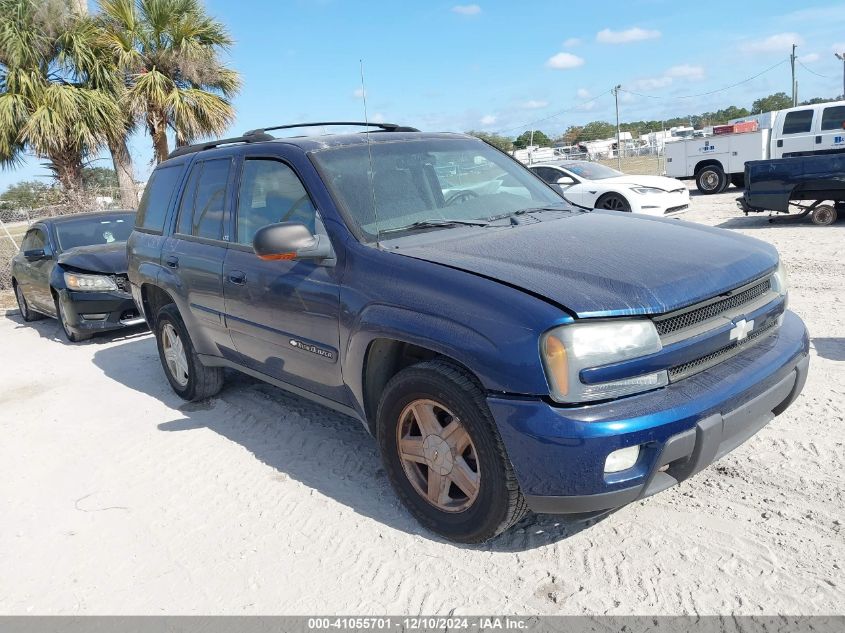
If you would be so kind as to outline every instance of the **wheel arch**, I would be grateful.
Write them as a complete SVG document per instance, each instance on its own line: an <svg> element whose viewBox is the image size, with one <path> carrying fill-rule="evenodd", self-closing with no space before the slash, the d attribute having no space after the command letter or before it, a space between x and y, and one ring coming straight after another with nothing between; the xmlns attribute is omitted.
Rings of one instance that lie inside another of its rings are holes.
<svg viewBox="0 0 845 633"><path fill-rule="evenodd" d="M697 175L699 171L705 167L710 166L718 166L724 173L728 173L726 169L724 164L719 160L715 158L707 158L709 159L704 159L697 162L693 170L693 174Z"/></svg>
<svg viewBox="0 0 845 633"><path fill-rule="evenodd" d="M141 292L142 306L147 322L151 329L154 329L156 316L158 312L163 306L172 303L176 303L171 294L159 286L148 282L141 285Z"/></svg>

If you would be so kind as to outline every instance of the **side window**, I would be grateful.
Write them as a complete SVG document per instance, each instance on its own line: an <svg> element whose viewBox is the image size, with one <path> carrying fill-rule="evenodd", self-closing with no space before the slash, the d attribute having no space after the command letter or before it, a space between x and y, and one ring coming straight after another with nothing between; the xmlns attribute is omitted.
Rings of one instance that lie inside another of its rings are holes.
<svg viewBox="0 0 845 633"><path fill-rule="evenodd" d="M163 228L173 190L177 184L182 171L181 166L173 166L156 169L152 174L146 186L136 214L136 228L141 228L161 232Z"/></svg>
<svg viewBox="0 0 845 633"><path fill-rule="evenodd" d="M539 176L547 183L551 184L555 184L557 181L563 174L552 168L545 167L541 167L535 169Z"/></svg>
<svg viewBox="0 0 845 633"><path fill-rule="evenodd" d="M788 134L805 133L811 131L814 110L810 109L790 112L785 117L783 128L783 134Z"/></svg>
<svg viewBox="0 0 845 633"><path fill-rule="evenodd" d="M182 234L218 240L223 239L223 224L227 189L232 160L227 158L204 161L195 164L192 169L181 200L177 231Z"/></svg>
<svg viewBox="0 0 845 633"><path fill-rule="evenodd" d="M822 115L821 128L822 131L837 130L845 130L845 106L834 106L825 108Z"/></svg>
<svg viewBox="0 0 845 633"><path fill-rule="evenodd" d="M247 159L244 164L239 195L237 221L237 240L239 244L250 245L257 230L266 225L281 222L295 222L305 224L313 234L315 230L315 219L316 211L303 185L293 170L287 165L279 161L268 159Z"/></svg>
<svg viewBox="0 0 845 633"><path fill-rule="evenodd" d="M21 250L22 251L41 249L46 249L46 237L43 231L38 228L33 228L28 231L22 243Z"/></svg>

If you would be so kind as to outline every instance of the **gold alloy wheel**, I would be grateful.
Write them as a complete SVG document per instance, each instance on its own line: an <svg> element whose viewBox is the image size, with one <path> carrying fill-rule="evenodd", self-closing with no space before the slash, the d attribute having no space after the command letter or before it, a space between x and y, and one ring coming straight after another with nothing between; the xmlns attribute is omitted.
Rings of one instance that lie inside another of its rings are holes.
<svg viewBox="0 0 845 633"><path fill-rule="evenodd" d="M445 512L460 512L469 508L478 496L481 475L475 447L461 420L443 405L431 400L415 400L406 406L402 412L397 427L397 447L404 472L416 491L431 504Z"/></svg>
<svg viewBox="0 0 845 633"><path fill-rule="evenodd" d="M162 347L166 364L171 375L180 387L185 387L188 383L189 374L187 360L183 344L178 334L175 329L170 323L166 323L162 329Z"/></svg>

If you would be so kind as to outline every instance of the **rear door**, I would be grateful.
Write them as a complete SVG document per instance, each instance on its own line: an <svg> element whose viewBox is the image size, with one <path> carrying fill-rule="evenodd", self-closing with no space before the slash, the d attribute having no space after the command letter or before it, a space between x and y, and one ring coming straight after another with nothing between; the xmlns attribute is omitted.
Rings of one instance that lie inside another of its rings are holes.
<svg viewBox="0 0 845 633"><path fill-rule="evenodd" d="M327 235L312 200L292 163L277 155L268 155L243 149L232 242L227 252L224 270L224 289L228 328L242 363L255 370L287 383L338 402L346 402L339 360L339 270L334 262L267 260L258 259L252 248L253 236L260 227L277 222L295 222L304 224L313 233Z"/></svg>
<svg viewBox="0 0 845 633"><path fill-rule="evenodd" d="M195 161L192 165L177 209L176 226L172 237L166 240L162 253L161 266L172 270L181 287L179 292L184 302L180 310L192 337L200 337L204 343L215 345L222 356L232 345L225 324L222 273L228 241L228 210L233 178L232 157L226 156Z"/></svg>
<svg viewBox="0 0 845 633"><path fill-rule="evenodd" d="M815 137L815 147L816 151L827 152L845 152L845 104L825 106L821 108L821 114L818 118L818 128Z"/></svg>
<svg viewBox="0 0 845 633"><path fill-rule="evenodd" d="M777 158L809 154L816 151L815 146L813 128L814 113L817 111L812 107L808 107L788 111L778 118L776 132L776 139L772 158Z"/></svg>

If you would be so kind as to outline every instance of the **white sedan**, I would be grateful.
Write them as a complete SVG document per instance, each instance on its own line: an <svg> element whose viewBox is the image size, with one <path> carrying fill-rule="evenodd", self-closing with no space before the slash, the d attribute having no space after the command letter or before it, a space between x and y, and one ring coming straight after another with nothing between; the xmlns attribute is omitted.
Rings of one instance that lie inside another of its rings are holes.
<svg viewBox="0 0 845 633"><path fill-rule="evenodd" d="M583 161L565 160L532 165L528 168L558 191L570 202L580 207L619 210L658 216L665 216L685 212L689 206L689 189L680 181L669 177L641 175L628 175L598 163Z"/></svg>

